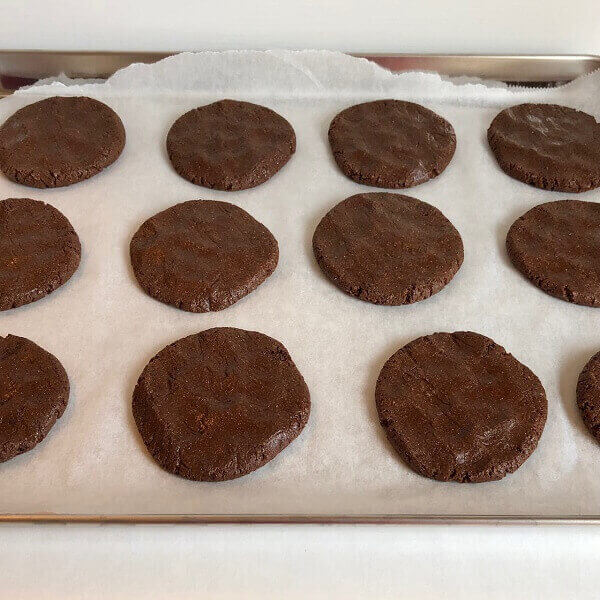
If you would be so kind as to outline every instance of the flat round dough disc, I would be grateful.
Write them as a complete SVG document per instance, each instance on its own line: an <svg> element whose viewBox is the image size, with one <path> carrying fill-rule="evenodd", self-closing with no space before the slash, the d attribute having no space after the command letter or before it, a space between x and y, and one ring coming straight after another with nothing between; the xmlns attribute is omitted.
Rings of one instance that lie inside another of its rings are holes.
<svg viewBox="0 0 600 600"><path fill-rule="evenodd" d="M493 120L488 130L488 141L501 169L510 176L523 182L542 189L566 192L582 192L600 186L600 124L589 114L563 106L551 104L522 104L502 110Z"/></svg>
<svg viewBox="0 0 600 600"><path fill-rule="evenodd" d="M455 153L456 139L454 129L450 123L429 109L414 103L397 100L380 100L352 106L342 111L332 120L329 130L329 141L337 164L346 176L359 183L384 188L407 188L421 184L439 175L447 166Z"/></svg>
<svg viewBox="0 0 600 600"><path fill-rule="evenodd" d="M177 173L192 183L214 189L229 191L245 190L266 182L285 165L295 151L296 139L294 131L288 121L274 111L256 104L226 99L190 110L174 122L167 136L167 151L173 166Z"/></svg>
<svg viewBox="0 0 600 600"><path fill-rule="evenodd" d="M71 224L62 213L53 207L40 201L24 198L12 198L0 201L0 311L17 307L37 300L49 294L68 281L79 266L81 254L81 247L79 239Z"/></svg>
<svg viewBox="0 0 600 600"><path fill-rule="evenodd" d="M561 200L538 205L527 212L513 223L507 235L506 244L508 254L515 267L535 285L547 293L563 300L581 305L600 306L600 204L575 200Z"/></svg>
<svg viewBox="0 0 600 600"><path fill-rule="evenodd" d="M442 481L481 482L500 479L517 469L535 450L544 427L547 414L547 402L544 390L539 380L531 371L489 338L473 332L436 333L417 338L396 352L384 365L376 384L376 403L380 421L392 445L413 470L424 476Z"/></svg>
<svg viewBox="0 0 600 600"><path fill-rule="evenodd" d="M582 415L583 421L590 432L599 443L600 441L600 352L598 352L588 362L581 373L578 380L576 395L578 407Z"/></svg>
<svg viewBox="0 0 600 600"><path fill-rule="evenodd" d="M313 236L313 248L316 259L324 273L342 290L363 300L377 304L392 305L408 304L425 299L441 290L454 276L463 262L463 245L460 235L449 220L435 207L414 198L397 194L380 192L354 195L341 202L328 212L318 225Z"/></svg>
<svg viewBox="0 0 600 600"><path fill-rule="evenodd" d="M0 128L0 169L11 180L24 185L39 188L52 188L66 186L92 177L117 160L125 146L125 129L118 115L105 104L89 97L51 97L26 106L14 113Z"/></svg>
<svg viewBox="0 0 600 600"><path fill-rule="evenodd" d="M0 463L8 460L19 454L29 451L43 440L67 406L69 395L69 381L66 373L58 359L29 340L18 336L9 335L0 339Z"/></svg>
<svg viewBox="0 0 600 600"><path fill-rule="evenodd" d="M155 215L142 224L130 243L130 256L135 275L142 288L155 299L190 312L220 311L236 302L259 286L275 270L278 260L278 244L269 230L241 208L225 202L202 200L194 200L175 205Z"/></svg>
<svg viewBox="0 0 600 600"><path fill-rule="evenodd" d="M181 339L163 349L149 363L141 374L133 395L133 414L144 443L158 464L167 471L188 479L204 481L219 481L237 478L259 468L271 460L298 436L307 422L310 410L310 398L307 386L282 343L260 333L232 328L213 328Z"/></svg>

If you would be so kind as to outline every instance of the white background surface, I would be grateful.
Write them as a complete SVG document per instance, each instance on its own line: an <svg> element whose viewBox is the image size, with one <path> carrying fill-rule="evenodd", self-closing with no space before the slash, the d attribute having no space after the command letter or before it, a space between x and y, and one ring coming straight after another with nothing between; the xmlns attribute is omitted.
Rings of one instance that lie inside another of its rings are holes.
<svg viewBox="0 0 600 600"><path fill-rule="evenodd" d="M506 53L600 53L600 21L595 0L457 0L450 2L443 0L260 0L253 2L242 0L2 0L0 4L1 46L8 48L135 50L154 50L158 51L245 48L322 48L347 51Z"/></svg>
<svg viewBox="0 0 600 600"><path fill-rule="evenodd" d="M598 557L600 553L599 530L574 527L542 528L509 527L502 530L470 526L451 528L438 527L308 526L290 528L271 526L130 526L4 526L0 531L1 597L12 600L69 598L166 600L275 598L285 600L369 598L375 600L421 599L550 600L598 598Z"/></svg>
<svg viewBox="0 0 600 600"><path fill-rule="evenodd" d="M573 527L451 527L189 527L5 526L0 529L1 595L12 598L178 598L199 597L202 592L213 598L294 597L339 597L408 598L594 598L600 583L596 557L600 554L600 529ZM218 2L146 0L123 2L91 1L3 0L0 4L1 46L8 48L160 50L247 47L320 47L359 51L416 52L495 52L600 53L600 21L594 0L479 1L363 2L352 0L289 2L274 0L259 2L223 0Z"/></svg>

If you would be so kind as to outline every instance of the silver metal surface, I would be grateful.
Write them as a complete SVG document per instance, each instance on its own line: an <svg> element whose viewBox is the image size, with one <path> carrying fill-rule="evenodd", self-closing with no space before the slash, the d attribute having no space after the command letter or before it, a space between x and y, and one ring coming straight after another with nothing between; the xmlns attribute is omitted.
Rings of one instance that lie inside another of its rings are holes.
<svg viewBox="0 0 600 600"><path fill-rule="evenodd" d="M531 85L565 83L579 76L600 68L600 56L586 55L474 55L356 54L395 72L414 70L434 71L447 76L467 76ZM94 78L106 78L121 68L137 62L152 63L176 53L122 52L87 52L21 51L0 50L0 96L8 95L20 86L30 84L39 79L64 73L71 77Z"/></svg>
<svg viewBox="0 0 600 600"><path fill-rule="evenodd" d="M392 71L420 70L437 72L447 76L466 76L503 81L509 83L565 83L600 68L600 56L586 55L425 55L394 55L388 56L373 55L365 57Z"/></svg>
<svg viewBox="0 0 600 600"><path fill-rule="evenodd" d="M600 525L600 515L582 517L577 515L438 515L434 514L412 515L313 515L291 514L258 515L174 514L132 514L98 515L41 513L37 514L0 514L0 523L87 523L110 524L354 524L439 525L457 524L468 525ZM584 55L416 55L412 54L378 55L357 54L395 72L415 70L433 71L448 76L467 76L530 85L554 85L564 83L600 68L600 56ZM22 51L0 51L0 96L6 96L22 85L30 84L39 79L64 73L70 77L105 78L121 68L137 62L151 63L176 53L69 52Z"/></svg>
<svg viewBox="0 0 600 600"><path fill-rule="evenodd" d="M179 514L123 514L107 515L49 514L11 514L0 515L0 523L39 523L43 524L58 523L135 524L263 524L374 525L392 524L397 525L564 525L600 525L600 515L596 516L579 517L575 515L540 516L532 515L415 515L312 515L290 514L257 515Z"/></svg>

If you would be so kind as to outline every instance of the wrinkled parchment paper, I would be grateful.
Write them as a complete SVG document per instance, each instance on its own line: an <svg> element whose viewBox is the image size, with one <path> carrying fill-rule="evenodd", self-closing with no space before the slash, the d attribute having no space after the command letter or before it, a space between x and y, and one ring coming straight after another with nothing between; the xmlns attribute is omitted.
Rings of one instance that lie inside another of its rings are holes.
<svg viewBox="0 0 600 600"><path fill-rule="evenodd" d="M81 238L83 253L80 268L69 283L43 300L0 314L0 333L26 336L59 357L69 375L72 389L69 407L45 441L31 452L0 465L0 513L229 513L366 514L387 513L591 515L600 513L600 447L585 430L575 404L575 384L582 366L600 347L600 309L571 305L540 292L511 266L503 246L511 222L537 203L575 196L538 190L513 180L500 171L486 144L486 128L499 109L525 101L555 102L583 109L600 118L599 73L559 89L531 90L472 84L457 85L434 74L412 73L393 75L363 60L328 52L272 52L185 53L151 66L133 65L102 84L77 85L61 82L30 88L0 102L0 122L20 107L49 95L89 95L108 103L121 117L128 133L122 158L100 175L70 187L51 190L29 189L0 177L0 197L30 197L51 203L69 218ZM440 208L462 233L466 260L456 277L443 291L423 302L403 307L374 306L343 294L322 275L312 256L311 239L316 223L336 203L354 193L376 190L351 182L336 168L327 141L328 124L337 111L359 101L389 97L421 102L453 123L458 141L457 153L446 171L436 179L406 192ZM284 343L311 388L312 415L303 435L268 465L242 479L221 483L188 482L162 471L145 450L132 419L130 401L135 382L148 360L161 348L180 337L214 326L232 326L261 331ZM546 389L549 405L548 421L537 451L516 473L499 482L474 485L432 482L411 472L388 444L376 417L373 388L382 365L395 350L416 337L433 332L470 329L488 335L536 372ZM175 203L196 198L219 199L238 204L266 225L280 242L280 261L276 272L252 294L223 312L190 315L145 296L134 279L127 254L131 236L146 218ZM254 190L230 193L200 188L180 178L169 165L164 142L170 125L184 111L225 97L255 101L280 112L297 131L297 152L282 172ZM599 201L600 190L577 195L580 200Z"/></svg>

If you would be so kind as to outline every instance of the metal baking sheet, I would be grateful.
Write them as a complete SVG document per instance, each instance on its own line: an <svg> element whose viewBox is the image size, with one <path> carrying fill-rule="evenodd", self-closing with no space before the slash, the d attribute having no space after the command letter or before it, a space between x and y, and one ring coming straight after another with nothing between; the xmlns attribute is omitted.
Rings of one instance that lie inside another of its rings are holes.
<svg viewBox="0 0 600 600"><path fill-rule="evenodd" d="M6 514L0 515L0 522L90 522L113 523L351 523L438 524L456 523L467 524L494 523L498 524L573 523L600 523L600 515L581 517L575 514L537 515L513 515L406 514L156 514ZM418 70L435 71L448 76L465 76L507 81L557 84L567 82L580 75L588 73L600 67L600 58L591 56L478 56L403 55L385 56L372 56L368 58L394 71ZM8 94L14 87L63 72L72 77L104 78L119 68L135 62L153 62L162 58L164 54L0 52L0 80Z"/></svg>
<svg viewBox="0 0 600 600"><path fill-rule="evenodd" d="M355 56L364 57L394 72L417 70L436 72L449 77L467 76L525 85L553 85L567 82L600 68L600 56L590 55L490 55L416 54L366 54L356 53ZM153 63L178 52L161 53L145 52L75 52L19 50L0 50L0 96L8 95L22 85L27 85L37 80L63 73L72 78L105 78L122 68L134 63Z"/></svg>

